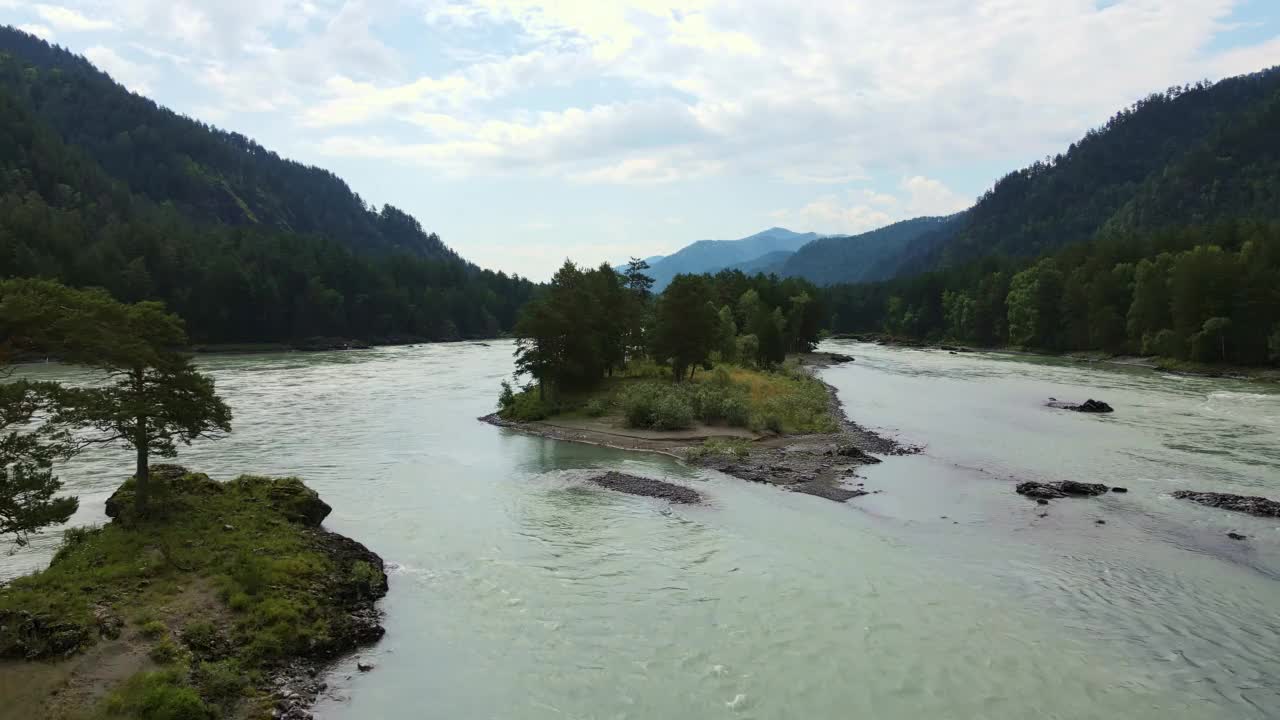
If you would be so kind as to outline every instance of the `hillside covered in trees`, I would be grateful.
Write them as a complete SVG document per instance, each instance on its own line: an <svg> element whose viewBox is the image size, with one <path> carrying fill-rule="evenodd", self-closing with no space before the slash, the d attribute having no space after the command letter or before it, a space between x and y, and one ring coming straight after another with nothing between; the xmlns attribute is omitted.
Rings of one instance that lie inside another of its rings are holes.
<svg viewBox="0 0 1280 720"><path fill-rule="evenodd" d="M1280 88L1280 70L1274 69L1209 84L1204 82L1155 93L1125 109L1061 153L1002 177L968 210L946 219L916 218L857 236L824 238L810 243L774 270L780 274L803 277L821 285L877 281L959 266L988 257L1033 258L1094 238L1102 231L1145 233L1232 218L1275 219L1280 202L1273 150L1278 129L1266 110Z"/></svg>
<svg viewBox="0 0 1280 720"><path fill-rule="evenodd" d="M12 28L0 28L0 277L45 277L80 287L102 287L124 302L158 298L186 319L193 342L281 342L323 335L381 341L491 336L510 328L533 287L527 280L481 270L458 257L412 217L393 207L373 208L330 172L285 160L249 140L178 115L124 89L80 57Z"/></svg>

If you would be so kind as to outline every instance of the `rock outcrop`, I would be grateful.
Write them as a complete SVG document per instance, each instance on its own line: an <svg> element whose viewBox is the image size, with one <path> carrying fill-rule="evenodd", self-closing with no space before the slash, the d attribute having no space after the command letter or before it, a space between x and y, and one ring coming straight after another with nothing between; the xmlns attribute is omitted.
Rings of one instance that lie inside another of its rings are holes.
<svg viewBox="0 0 1280 720"><path fill-rule="evenodd" d="M1055 398L1050 398L1046 405L1053 408L1062 409L1085 413L1110 413L1114 411L1110 405L1102 401L1089 399L1082 403L1075 403L1060 401Z"/></svg>
<svg viewBox="0 0 1280 720"><path fill-rule="evenodd" d="M1235 511L1263 517L1280 517L1280 501L1273 500L1258 496L1245 496L1223 493L1180 490L1172 493L1173 497L1192 501L1207 506Z"/></svg>
<svg viewBox="0 0 1280 720"><path fill-rule="evenodd" d="M1071 480L1046 483L1030 481L1019 483L1016 487L1016 493L1032 498L1045 500L1062 498L1070 496L1096 496L1106 493L1109 489L1106 485L1094 483L1085 483Z"/></svg>

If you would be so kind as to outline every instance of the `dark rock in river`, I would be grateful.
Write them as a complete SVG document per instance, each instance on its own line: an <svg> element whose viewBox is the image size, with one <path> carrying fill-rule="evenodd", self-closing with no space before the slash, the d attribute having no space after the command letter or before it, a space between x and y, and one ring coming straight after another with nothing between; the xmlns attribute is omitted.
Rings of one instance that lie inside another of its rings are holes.
<svg viewBox="0 0 1280 720"><path fill-rule="evenodd" d="M590 482L608 489L635 495L664 499L677 503L694 504L702 501L701 495L692 489L663 481L615 472L609 472L603 475L591 478Z"/></svg>
<svg viewBox="0 0 1280 720"><path fill-rule="evenodd" d="M1050 398L1046 405L1053 408L1062 409L1085 413L1109 413L1113 412L1113 408L1105 402L1089 399L1082 403L1074 403L1059 401L1054 398Z"/></svg>
<svg viewBox="0 0 1280 720"><path fill-rule="evenodd" d="M1240 541L1248 539L1246 535L1234 532L1228 532L1227 535L1231 539Z"/></svg>
<svg viewBox="0 0 1280 720"><path fill-rule="evenodd" d="M1094 496L1106 493L1108 489L1106 485L1067 480L1049 483L1045 483L1030 481L1019 483L1016 488L1017 493L1022 495L1040 500L1056 499L1071 496Z"/></svg>
<svg viewBox="0 0 1280 720"><path fill-rule="evenodd" d="M1188 490L1180 490L1172 493L1172 497L1189 500L1208 506L1265 517L1280 517L1280 501L1273 500L1257 496L1244 496L1222 493L1192 491Z"/></svg>
<svg viewBox="0 0 1280 720"><path fill-rule="evenodd" d="M1108 487L1102 484L1094 483L1084 483L1076 481L1067 480L1053 484L1063 492L1069 495L1097 496L1108 492Z"/></svg>
<svg viewBox="0 0 1280 720"><path fill-rule="evenodd" d="M1112 493L1127 493L1128 489L1124 487L1115 486L1110 489Z"/></svg>
<svg viewBox="0 0 1280 720"><path fill-rule="evenodd" d="M1017 484L1016 492L1021 495L1034 498L1047 500L1066 497L1065 493L1049 484L1029 481Z"/></svg>

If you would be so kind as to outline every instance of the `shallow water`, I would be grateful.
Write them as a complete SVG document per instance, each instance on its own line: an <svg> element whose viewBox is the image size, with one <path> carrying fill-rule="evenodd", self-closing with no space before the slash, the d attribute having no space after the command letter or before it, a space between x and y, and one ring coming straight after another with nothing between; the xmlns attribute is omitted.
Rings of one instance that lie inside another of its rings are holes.
<svg viewBox="0 0 1280 720"><path fill-rule="evenodd" d="M361 655L378 666L371 673L354 673L354 659L338 666L317 712L323 718L1199 718L1280 718L1280 523L1204 508L1167 497L1182 487L1280 496L1280 394L1271 387L1226 380L1188 379L1143 370L994 355L929 352L830 342L858 361L826 371L854 419L927 449L862 471L867 487L884 491L843 505L684 467L667 458L524 437L479 423L511 367L511 344L494 342L321 354L203 358L236 412L236 431L229 439L184 450L180 462L222 478L245 472L301 475L335 507L327 526L363 541L393 564L384 642ZM710 499L704 507L675 506L592 487L582 479L600 468L621 469L694 485ZM82 500L78 523L101 521L102 503L129 466L124 452L80 457L61 474ZM1069 478L1127 486L1129 494L1053 502L1046 510L1012 493L1016 480ZM45 564L56 541L52 532L0 566L9 575ZM1042 408L1045 398L1106 400L1118 409L1114 416L1088 416ZM34 372L73 380L76 373L49 365ZM1245 543L1226 539L1228 529L1251 536Z"/></svg>

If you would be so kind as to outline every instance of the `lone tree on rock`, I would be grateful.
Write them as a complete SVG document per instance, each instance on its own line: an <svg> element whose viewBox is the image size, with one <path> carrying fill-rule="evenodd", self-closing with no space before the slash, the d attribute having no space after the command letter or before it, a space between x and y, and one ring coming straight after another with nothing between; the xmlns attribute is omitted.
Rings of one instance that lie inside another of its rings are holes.
<svg viewBox="0 0 1280 720"><path fill-rule="evenodd" d="M150 457L174 457L179 443L188 444L201 437L215 438L231 431L231 410L215 392L214 381L196 370L189 357L179 349L187 343L181 320L155 301L126 305L114 303L103 308L102 319L113 321L119 330L90 357L80 358L83 363L105 371L110 381L105 386L65 390L61 418L90 432L83 444L116 444L132 448L136 453L135 494L138 515L146 515L150 491Z"/></svg>

